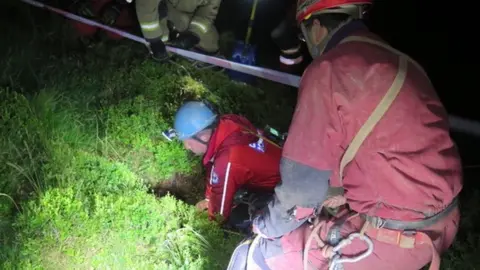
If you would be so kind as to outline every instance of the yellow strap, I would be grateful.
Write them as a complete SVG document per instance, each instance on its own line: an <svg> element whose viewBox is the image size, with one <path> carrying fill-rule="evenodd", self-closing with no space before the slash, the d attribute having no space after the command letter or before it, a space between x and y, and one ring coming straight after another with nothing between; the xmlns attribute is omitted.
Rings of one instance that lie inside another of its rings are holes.
<svg viewBox="0 0 480 270"><path fill-rule="evenodd" d="M366 138L371 132L377 123L378 123L389 108L399 93L405 81L409 58L403 54L399 52L400 55L399 60L399 66L397 74L391 86L386 93L367 120L359 130L348 147L343 156L340 163L340 168L339 172L340 176L340 182L343 182L343 173L344 169L354 158L358 150ZM363 37L353 36L345 39L340 43L355 41L360 41L378 45L387 49L396 54L398 51L385 44Z"/></svg>
<svg viewBox="0 0 480 270"><path fill-rule="evenodd" d="M358 36L349 36L341 41L340 43L352 42L353 41L369 43L384 48L397 55L402 56L405 58L407 58L409 62L410 62L419 70L424 74L426 78L430 81L430 80L427 74L420 64L419 64L409 56L402 52L378 40L371 39L366 37Z"/></svg>
<svg viewBox="0 0 480 270"><path fill-rule="evenodd" d="M244 132L257 136L257 137L262 139L266 141L271 144L280 149L282 149L282 147L269 139L262 135L257 132L255 132L251 130L246 127L242 126L242 127L244 130Z"/></svg>

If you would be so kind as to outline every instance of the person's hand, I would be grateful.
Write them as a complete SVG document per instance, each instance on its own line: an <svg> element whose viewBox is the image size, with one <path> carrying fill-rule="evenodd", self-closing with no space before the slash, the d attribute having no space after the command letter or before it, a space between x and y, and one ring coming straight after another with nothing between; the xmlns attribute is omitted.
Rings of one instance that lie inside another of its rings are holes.
<svg viewBox="0 0 480 270"><path fill-rule="evenodd" d="M208 209L208 201L204 199L204 200L199 201L195 206L196 206L196 207L199 211L203 211L207 209Z"/></svg>
<svg viewBox="0 0 480 270"><path fill-rule="evenodd" d="M163 62L167 60L169 57L168 53L167 53L165 44L164 43L161 39L157 39L155 40L151 40L150 43L150 48L153 59L154 59L159 62Z"/></svg>
<svg viewBox="0 0 480 270"><path fill-rule="evenodd" d="M176 38L173 39L168 43L172 45L171 46L187 50L191 49L200 42L200 38L192 32L187 30L187 31L182 32L178 33Z"/></svg>

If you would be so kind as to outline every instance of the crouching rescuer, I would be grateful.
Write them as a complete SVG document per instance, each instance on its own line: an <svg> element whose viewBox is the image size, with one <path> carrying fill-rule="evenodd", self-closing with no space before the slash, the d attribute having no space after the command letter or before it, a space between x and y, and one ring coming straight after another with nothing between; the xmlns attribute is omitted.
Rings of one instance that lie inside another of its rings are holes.
<svg viewBox="0 0 480 270"><path fill-rule="evenodd" d="M430 263L430 269L440 269L440 256L452 243L457 232L460 216L456 198L463 187L461 165L458 152L450 136L447 114L424 70L410 57L388 45L366 28L361 19L371 0L299 0L297 7L297 20L314 61L309 66L302 77L296 108L283 150L280 165L281 183L275 187L275 196L262 213L254 218L253 227L255 237L242 243L232 256L229 269L420 269ZM323 211L332 208L336 211Z"/></svg>
<svg viewBox="0 0 480 270"><path fill-rule="evenodd" d="M136 10L142 32L147 41L150 43L150 49L154 59L161 61L166 60L168 56L165 45L167 43L172 46L188 50L196 48L207 54L215 54L219 49L219 35L214 25L214 21L216 18L221 0L175 0L171 1L163 0L136 0Z"/></svg>
<svg viewBox="0 0 480 270"><path fill-rule="evenodd" d="M175 116L174 128L176 135L183 143L185 148L196 154L203 156L203 164L207 172L206 183L205 199L197 203L197 208L201 210L208 209L208 213L211 220L215 220L218 215L230 225L236 227L246 219L234 216L234 196L242 190L246 190L251 195L255 196L256 202L251 200L250 203L256 204L253 209L264 207L273 194L273 189L278 183L280 178L278 165L281 157L281 150L279 146L262 136L262 132L258 130L245 118L239 115L229 114L219 116L208 102L201 101L189 101L180 107ZM247 223L249 229L252 223ZM248 214L246 220L249 220Z"/></svg>

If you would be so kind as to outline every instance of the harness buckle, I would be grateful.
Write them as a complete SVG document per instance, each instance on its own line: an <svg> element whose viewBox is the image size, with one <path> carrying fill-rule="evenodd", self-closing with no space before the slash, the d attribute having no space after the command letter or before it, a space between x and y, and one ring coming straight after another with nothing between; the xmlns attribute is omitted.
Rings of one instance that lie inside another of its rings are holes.
<svg viewBox="0 0 480 270"><path fill-rule="evenodd" d="M385 226L386 222L383 218L376 216L374 217L372 217L369 221L370 225L377 229L383 228Z"/></svg>

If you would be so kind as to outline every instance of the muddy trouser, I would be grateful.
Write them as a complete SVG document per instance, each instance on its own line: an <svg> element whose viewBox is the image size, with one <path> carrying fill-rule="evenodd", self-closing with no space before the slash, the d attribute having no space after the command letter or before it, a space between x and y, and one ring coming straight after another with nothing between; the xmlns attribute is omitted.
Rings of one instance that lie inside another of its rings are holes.
<svg viewBox="0 0 480 270"><path fill-rule="evenodd" d="M458 229L460 213L457 205L451 212L434 224L417 231L416 235L411 236L398 231L384 229L382 234L373 235L374 229L366 229L365 234L371 241L373 248L371 253L361 260L349 263L347 262L336 264L335 269L373 270L377 269L412 270L420 269L431 261L434 265L435 256L445 251L453 242ZM294 231L287 234L280 238L272 239L259 238L256 249L260 249L266 263L270 269L287 269L291 270L304 269L304 256L307 255L308 269L329 269L331 258L324 256L325 249L321 247L321 241L331 246L338 244L340 240L348 238L350 234L360 232L365 224L365 219L361 216L346 210L335 217L324 221L324 225L315 233L311 234L316 227L306 223ZM366 241L356 238L339 250L342 258L353 258L365 252L368 246ZM320 241L312 240L309 246L307 244L312 235L319 235ZM426 235L429 241L419 238L420 235ZM309 253L303 253L306 246L308 246ZM264 269L258 265L256 269ZM436 254L431 254L433 249Z"/></svg>
<svg viewBox="0 0 480 270"><path fill-rule="evenodd" d="M162 38L163 41L166 41L169 35L169 29L167 25L167 21L171 22L177 31L182 32L186 30L190 30L198 36L200 41L196 48L208 53L214 53L218 51L219 47L219 35L213 23L197 22L198 19L208 15L206 9L201 6L196 9L195 12L191 13L180 11L172 6L169 2L158 0L136 0L136 9L138 18L144 37L148 39L155 39Z"/></svg>

